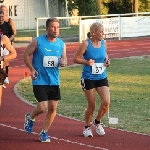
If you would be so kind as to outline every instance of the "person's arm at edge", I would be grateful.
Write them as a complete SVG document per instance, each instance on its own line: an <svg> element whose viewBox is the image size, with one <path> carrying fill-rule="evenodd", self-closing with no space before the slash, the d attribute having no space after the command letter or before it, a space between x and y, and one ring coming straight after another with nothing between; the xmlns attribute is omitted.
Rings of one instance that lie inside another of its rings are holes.
<svg viewBox="0 0 150 150"><path fill-rule="evenodd" d="M8 31L9 31L7 36L8 36L10 41L12 42L15 36L14 37L14 33L11 25L10 24L11 23L5 22L9 24L6 24L7 26Z"/></svg>
<svg viewBox="0 0 150 150"><path fill-rule="evenodd" d="M14 35L10 35L12 36L8 39L11 41L14 39Z"/></svg>
<svg viewBox="0 0 150 150"><path fill-rule="evenodd" d="M14 35L15 37L17 33L14 21L11 19L10 20L10 24L12 28Z"/></svg>
<svg viewBox="0 0 150 150"><path fill-rule="evenodd" d="M108 56L107 49L107 44L106 40L104 40L106 52L106 56L105 65L107 67L109 67L110 63L110 60Z"/></svg>
<svg viewBox="0 0 150 150"><path fill-rule="evenodd" d="M5 61L9 61L16 58L17 56L16 50L15 49L11 44L11 43L9 39L6 35L2 35L2 39L3 45L9 52L9 55L6 55L4 59L4 63Z"/></svg>
<svg viewBox="0 0 150 150"><path fill-rule="evenodd" d="M67 62L66 49L66 44L64 44L63 53L62 54L60 66L63 67L67 66Z"/></svg>

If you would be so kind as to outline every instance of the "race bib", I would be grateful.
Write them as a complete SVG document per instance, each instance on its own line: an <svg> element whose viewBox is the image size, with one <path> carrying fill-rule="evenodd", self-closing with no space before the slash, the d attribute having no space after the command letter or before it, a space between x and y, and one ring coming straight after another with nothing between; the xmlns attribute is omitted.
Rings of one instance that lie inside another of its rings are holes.
<svg viewBox="0 0 150 150"><path fill-rule="evenodd" d="M102 74L106 68L104 64L105 63L94 63L92 66L92 74Z"/></svg>
<svg viewBox="0 0 150 150"><path fill-rule="evenodd" d="M54 56L44 56L43 61L43 66L46 67L58 67L58 57Z"/></svg>

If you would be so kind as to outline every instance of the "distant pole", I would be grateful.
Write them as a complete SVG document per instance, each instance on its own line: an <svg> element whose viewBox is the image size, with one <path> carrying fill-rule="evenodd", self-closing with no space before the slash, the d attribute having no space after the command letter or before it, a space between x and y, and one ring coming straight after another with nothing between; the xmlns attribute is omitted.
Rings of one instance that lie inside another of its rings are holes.
<svg viewBox="0 0 150 150"><path fill-rule="evenodd" d="M69 17L68 9L68 5L66 4L68 4L67 0L65 0L65 11L66 15L65 13L66 17ZM71 27L70 26L69 19L67 19L67 26Z"/></svg>
<svg viewBox="0 0 150 150"><path fill-rule="evenodd" d="M132 13L138 13L138 0L131 0L132 8ZM135 14L135 16L138 16L138 14Z"/></svg>
<svg viewBox="0 0 150 150"><path fill-rule="evenodd" d="M134 9L135 13L138 13L138 0L134 0ZM138 16L138 14L135 15Z"/></svg>
<svg viewBox="0 0 150 150"><path fill-rule="evenodd" d="M101 15L101 6L102 0L97 0L98 12L97 11L98 15Z"/></svg>
<svg viewBox="0 0 150 150"><path fill-rule="evenodd" d="M46 14L47 17L50 17L49 10L49 4L48 0L45 0L45 4Z"/></svg>
<svg viewBox="0 0 150 150"><path fill-rule="evenodd" d="M133 0L130 0L131 3L132 13L134 13L133 2Z"/></svg>

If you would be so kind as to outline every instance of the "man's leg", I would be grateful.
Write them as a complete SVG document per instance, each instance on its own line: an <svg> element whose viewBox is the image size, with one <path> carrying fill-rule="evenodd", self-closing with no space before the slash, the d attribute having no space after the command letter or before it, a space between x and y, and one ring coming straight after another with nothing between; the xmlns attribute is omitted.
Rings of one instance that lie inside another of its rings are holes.
<svg viewBox="0 0 150 150"><path fill-rule="evenodd" d="M48 111L46 116L45 121L43 128L43 130L47 132L51 125L54 120L54 119L56 115L57 109L58 101L54 100L49 100L48 103Z"/></svg>
<svg viewBox="0 0 150 150"><path fill-rule="evenodd" d="M47 110L47 101L43 101L38 103L37 104L33 109L31 113L27 113L25 116L25 119L24 128L27 133L30 134L32 133L33 126L35 121L35 117L44 112Z"/></svg>
<svg viewBox="0 0 150 150"><path fill-rule="evenodd" d="M40 133L40 141L43 142L50 142L50 139L47 133L48 130L53 122L56 115L57 105L58 105L58 101L53 100L49 100L48 103L48 110L45 120L43 128L41 132Z"/></svg>

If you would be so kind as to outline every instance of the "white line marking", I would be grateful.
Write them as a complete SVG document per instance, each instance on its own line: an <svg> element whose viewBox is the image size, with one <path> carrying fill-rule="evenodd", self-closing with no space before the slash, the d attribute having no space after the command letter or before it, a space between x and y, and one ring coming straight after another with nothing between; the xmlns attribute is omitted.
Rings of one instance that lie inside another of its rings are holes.
<svg viewBox="0 0 150 150"><path fill-rule="evenodd" d="M108 149L100 147L96 147L92 145L88 145L83 143L75 142L65 139L60 139L56 137L49 137L55 140L63 141L69 143L76 144L82 146L84 146L96 149L104 150L108 150ZM26 132L22 129L20 129L16 127L12 127L12 126L0 123L1 126L9 128L16 130L18 130L24 132ZM39 135L39 133L33 132L32 133L32 134Z"/></svg>

